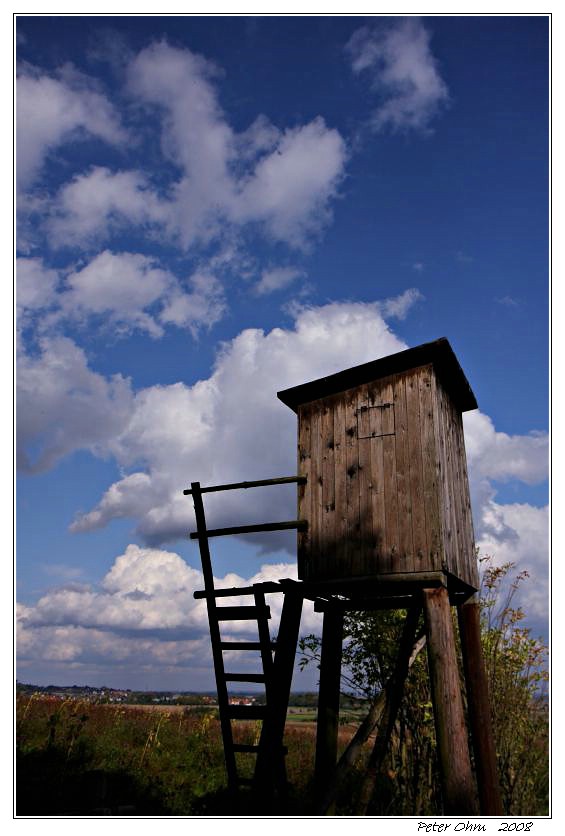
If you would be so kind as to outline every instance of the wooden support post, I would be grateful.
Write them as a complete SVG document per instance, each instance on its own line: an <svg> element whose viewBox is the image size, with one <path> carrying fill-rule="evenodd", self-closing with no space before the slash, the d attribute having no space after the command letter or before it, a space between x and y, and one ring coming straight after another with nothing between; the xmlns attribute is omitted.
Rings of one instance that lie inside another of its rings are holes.
<svg viewBox="0 0 565 836"><path fill-rule="evenodd" d="M481 813L494 816L503 815L503 808L498 775L487 679L482 649L480 623L480 606L475 597L458 607L458 616L465 675L468 709L474 753Z"/></svg>
<svg viewBox="0 0 565 836"><path fill-rule="evenodd" d="M368 764L355 811L356 815L366 815L388 748L401 703L406 679L409 671L411 655L416 637L416 633L421 612L421 606L419 602L408 610L399 646L398 654L393 672L385 687L385 702L383 714L380 720L374 746Z"/></svg>
<svg viewBox="0 0 565 836"><path fill-rule="evenodd" d="M276 698L278 725L277 732L282 739L285 723L291 687L302 613L303 599L300 585L296 584L285 590L284 599L277 638L273 670L273 679L272 690Z"/></svg>
<svg viewBox="0 0 565 836"><path fill-rule="evenodd" d="M343 611L339 605L334 605L330 603L324 613L320 670L315 767L315 784L317 793L323 793L336 768L338 730L343 628Z"/></svg>
<svg viewBox="0 0 565 836"><path fill-rule="evenodd" d="M381 721L384 712L389 691L390 679L372 703L368 713L341 756L333 777L315 811L316 814L326 814L333 803L348 774L361 756L364 745L375 728ZM425 645L425 635L422 635L413 645L408 662L409 669Z"/></svg>
<svg viewBox="0 0 565 836"><path fill-rule="evenodd" d="M444 813L448 815L477 814L477 806L470 761L467 732L464 715L456 653L455 640L448 593L444 586L434 589L423 589L423 597L428 643L428 655L432 695L443 793Z"/></svg>
<svg viewBox="0 0 565 836"><path fill-rule="evenodd" d="M284 733L302 612L303 599L299 584L285 590L284 599L276 644L271 683L267 687L267 713L261 733L254 777L254 785L258 806L267 812L272 814L276 796L285 791L286 787L281 786L285 779L283 744Z"/></svg>

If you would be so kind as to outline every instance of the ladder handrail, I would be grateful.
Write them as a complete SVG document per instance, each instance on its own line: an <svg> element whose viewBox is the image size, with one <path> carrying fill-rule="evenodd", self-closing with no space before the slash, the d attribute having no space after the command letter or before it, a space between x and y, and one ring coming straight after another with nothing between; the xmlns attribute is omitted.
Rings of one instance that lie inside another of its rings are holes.
<svg viewBox="0 0 565 836"><path fill-rule="evenodd" d="M306 520L291 520L289 521L281 521L257 524L251 524L240 526L234 526L218 529L207 529L207 537L214 537L232 535L238 535L246 533L250 533L293 530L303 531L307 530L308 524ZM190 539L199 539L200 535L198 531L189 533Z"/></svg>
<svg viewBox="0 0 565 836"><path fill-rule="evenodd" d="M296 483L300 485L307 483L307 476L298 476L280 477L269 479L253 481L247 481L236 483L230 483L205 487L199 487L199 492L202 493L239 489L247 489L257 487ZM185 489L183 492L184 495L192 495L195 483L192 483L190 489Z"/></svg>

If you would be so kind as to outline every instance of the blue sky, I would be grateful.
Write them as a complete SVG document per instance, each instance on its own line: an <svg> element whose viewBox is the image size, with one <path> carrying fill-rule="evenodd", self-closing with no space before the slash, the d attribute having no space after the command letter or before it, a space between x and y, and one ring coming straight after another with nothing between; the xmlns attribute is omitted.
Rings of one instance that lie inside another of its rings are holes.
<svg viewBox="0 0 565 836"><path fill-rule="evenodd" d="M435 17L26 17L17 20L18 396L17 598L19 603L18 677L23 681L185 689L214 687L204 611L191 597L200 584L198 551L185 537L193 525L191 504L181 492L193 480L209 483L291 474L295 469L295 416L276 399L276 391L443 335L449 338L478 398L479 410L464 416L476 538L481 550L531 573L521 599L535 633L547 632L548 300L548 18L543 16ZM293 575L293 539L220 542L214 567L221 582ZM250 499L248 494L210 501L210 520L238 521L293 517L293 491L278 489ZM314 614L305 612L302 632L320 629ZM311 675L295 680L295 687L311 687Z"/></svg>

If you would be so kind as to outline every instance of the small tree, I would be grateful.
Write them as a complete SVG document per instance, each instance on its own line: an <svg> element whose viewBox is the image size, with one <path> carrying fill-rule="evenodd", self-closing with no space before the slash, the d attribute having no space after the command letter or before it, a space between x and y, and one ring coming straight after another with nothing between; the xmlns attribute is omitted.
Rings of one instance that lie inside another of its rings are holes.
<svg viewBox="0 0 565 836"><path fill-rule="evenodd" d="M482 640L489 685L501 789L506 812L515 815L547 814L548 808L548 736L549 718L547 692L547 647L542 640L532 638L530 630L522 625L525 615L523 609L513 605L517 589L529 578L526 570L513 577L514 563L495 566L489 556L481 559L483 565L481 594L482 616Z"/></svg>

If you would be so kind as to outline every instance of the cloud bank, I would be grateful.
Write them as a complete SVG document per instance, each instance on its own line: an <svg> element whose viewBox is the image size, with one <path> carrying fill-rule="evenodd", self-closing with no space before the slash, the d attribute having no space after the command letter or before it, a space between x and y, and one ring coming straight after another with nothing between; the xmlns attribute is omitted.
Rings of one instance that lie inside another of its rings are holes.
<svg viewBox="0 0 565 836"><path fill-rule="evenodd" d="M47 664L73 670L75 675L100 668L111 675L112 668L119 669L119 676L133 676L141 670L153 675L186 677L190 667L190 687L209 687L212 664L205 602L193 598L194 591L203 587L202 574L189 566L174 552L144 548L131 544L116 560L98 587L70 584L46 593L32 606L19 606L17 614L17 637L19 661L23 671L28 665ZM296 564L263 565L250 579L231 573L215 580L217 586L243 586L283 577L296 578ZM224 624L221 634L226 638L256 640L257 627L249 621L231 621ZM224 655L227 661L242 671L257 671L257 655L232 651ZM313 612L313 606L306 602L301 627L305 632L321 630L321 616ZM270 594L267 601L271 610L270 630L273 636L277 633L282 603L280 595ZM238 606L249 603L247 599L225 599L226 605ZM203 672L202 682L198 683L199 669Z"/></svg>

